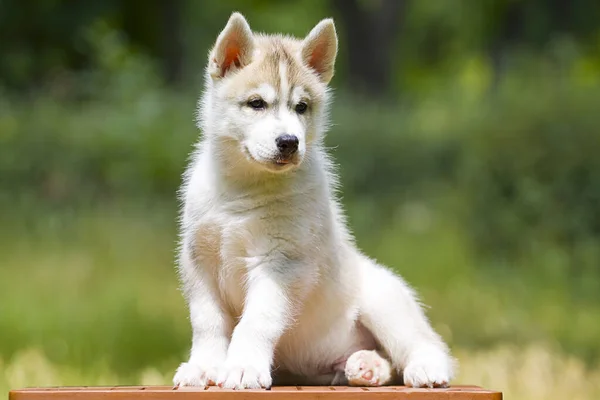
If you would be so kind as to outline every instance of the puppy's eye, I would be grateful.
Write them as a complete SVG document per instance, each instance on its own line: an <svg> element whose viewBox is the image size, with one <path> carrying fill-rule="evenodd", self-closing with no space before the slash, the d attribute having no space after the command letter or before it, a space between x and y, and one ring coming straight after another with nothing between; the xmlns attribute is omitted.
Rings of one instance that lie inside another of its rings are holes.
<svg viewBox="0 0 600 400"><path fill-rule="evenodd" d="M260 99L254 99L250 101L248 101L247 105L252 108L256 110L260 110L266 108L266 104L264 100Z"/></svg>
<svg viewBox="0 0 600 400"><path fill-rule="evenodd" d="M304 102L299 102L295 107L295 111L300 114L301 114L305 113L308 107L308 105Z"/></svg>

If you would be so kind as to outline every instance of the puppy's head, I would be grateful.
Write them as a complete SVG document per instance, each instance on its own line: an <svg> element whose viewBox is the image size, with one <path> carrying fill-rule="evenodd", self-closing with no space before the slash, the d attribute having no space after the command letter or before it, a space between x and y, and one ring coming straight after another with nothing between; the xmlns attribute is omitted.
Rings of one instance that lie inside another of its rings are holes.
<svg viewBox="0 0 600 400"><path fill-rule="evenodd" d="M328 94L327 86L334 73L334 63L337 51L337 37L333 21L326 19L317 24L304 39L253 33L244 17L238 13L233 13L209 55L207 71L207 92L201 108L201 116L206 134L212 135L220 145L220 151L227 160L239 167L275 173L289 171L299 166L310 152L311 144L320 139L326 120Z"/></svg>

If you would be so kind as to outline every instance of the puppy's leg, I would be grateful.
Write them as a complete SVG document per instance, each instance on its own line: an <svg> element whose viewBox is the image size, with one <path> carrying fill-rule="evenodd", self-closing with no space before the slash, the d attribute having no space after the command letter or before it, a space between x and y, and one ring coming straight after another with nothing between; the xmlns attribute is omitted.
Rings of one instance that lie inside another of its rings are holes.
<svg viewBox="0 0 600 400"><path fill-rule="evenodd" d="M244 310L241 318L234 330L229 348L225 365L220 374L218 380L219 385L228 388L238 389L249 388L270 388L272 381L270 369L273 361L275 345L291 321L293 303L291 287L295 285L293 275L297 273L293 270L294 266L281 266L286 261L281 259L281 263L271 263L263 264L250 270L248 274L247 291Z"/></svg>
<svg viewBox="0 0 600 400"><path fill-rule="evenodd" d="M206 270L196 264L189 255L190 251L184 246L180 259L180 272L183 286L188 302L193 333L191 354L189 361L181 364L174 377L174 384L180 386L198 386L203 387L216 383L219 366L225 361L233 324L232 318L223 309L221 301L216 292L216 283Z"/></svg>
<svg viewBox="0 0 600 400"><path fill-rule="evenodd" d="M453 361L446 345L433 329L417 301L414 293L401 278L364 256L361 262L362 293L360 307L360 320L372 333L390 357L393 367L402 370L405 385L416 387L446 387L452 377Z"/></svg>
<svg viewBox="0 0 600 400"><path fill-rule="evenodd" d="M374 350L361 350L352 354L346 362L345 369L345 376L350 386L383 386L391 383L395 372L389 361L384 358L381 354Z"/></svg>

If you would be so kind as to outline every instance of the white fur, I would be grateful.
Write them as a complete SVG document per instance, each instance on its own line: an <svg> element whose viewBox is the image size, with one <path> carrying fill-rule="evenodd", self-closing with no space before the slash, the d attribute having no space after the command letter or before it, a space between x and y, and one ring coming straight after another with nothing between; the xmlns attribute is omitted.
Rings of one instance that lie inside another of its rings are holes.
<svg viewBox="0 0 600 400"><path fill-rule="evenodd" d="M279 71L281 83L277 89L265 81L258 88L246 87L234 90L238 97L230 96L239 69L234 65L221 74L220 54L213 54L207 70L206 89L200 106L200 125L204 133L187 171L182 192L184 203L181 222L180 276L189 306L193 335L190 359L181 365L174 378L175 385L204 386L217 383L229 388L251 388L270 387L275 376L275 383L286 382L285 377L293 383L336 384L368 384L357 375L356 363L377 360L376 379L368 381L375 385L392 383L390 367L403 372L405 384L416 386L444 386L452 377L452 360L445 345L429 324L413 292L401 278L362 254L355 246L334 192L337 184L332 165L322 145L327 112L327 82L331 75L338 42L332 20L325 20L314 29L296 53L300 62L312 53L305 46L320 46L325 42L327 51L318 53L329 59L316 59L314 73L320 77L325 101L303 116L295 112L293 106L308 93L307 88L292 87L288 81L290 70L284 65ZM235 13L218 39L248 44L251 54L243 53L245 62L261 55L251 37L236 38L250 30L242 16ZM277 151L274 140L281 133L295 134L300 142L296 162L280 167L271 162ZM275 106L259 111L243 106L243 100L256 94ZM377 348L384 357L363 351ZM227 47L218 41L213 52Z"/></svg>

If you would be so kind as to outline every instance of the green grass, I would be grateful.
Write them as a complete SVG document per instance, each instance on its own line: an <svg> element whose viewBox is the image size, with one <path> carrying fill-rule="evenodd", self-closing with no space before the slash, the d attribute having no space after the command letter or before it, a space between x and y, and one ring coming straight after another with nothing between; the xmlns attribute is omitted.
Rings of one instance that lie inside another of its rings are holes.
<svg viewBox="0 0 600 400"><path fill-rule="evenodd" d="M90 361L106 363L117 373L127 375L140 366L166 362L176 363L182 357L186 347L188 331L186 310L180 294L173 266L175 241L174 216L162 210L141 215L135 209L125 210L104 209L89 213L76 213L62 218L50 217L28 218L30 234L25 234L23 226L5 233L2 247L3 267L0 272L1 310L0 327L3 355L10 357L18 350L29 347L42 348L53 362L65 363L83 369Z"/></svg>

